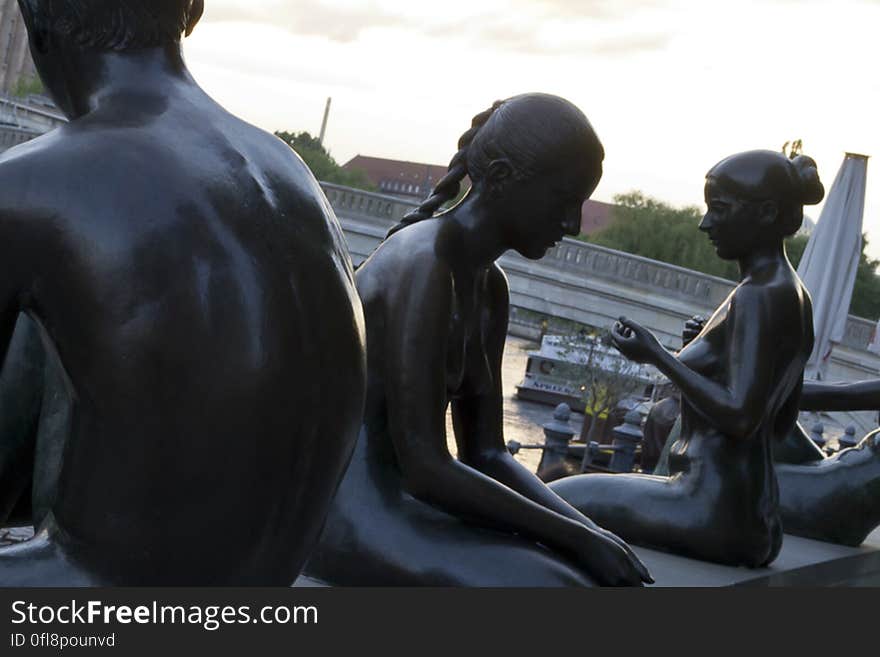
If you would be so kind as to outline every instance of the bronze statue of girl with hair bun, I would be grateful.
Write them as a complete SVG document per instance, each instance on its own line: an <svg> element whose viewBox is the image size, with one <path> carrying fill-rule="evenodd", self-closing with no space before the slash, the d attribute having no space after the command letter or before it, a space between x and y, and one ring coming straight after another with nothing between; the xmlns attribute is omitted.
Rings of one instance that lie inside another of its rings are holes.
<svg viewBox="0 0 880 657"><path fill-rule="evenodd" d="M507 331L509 296L506 277L495 261L509 248L535 260L565 236L579 233L582 205L600 181L604 151L584 113L562 98L540 94L513 97L478 115L461 139L448 173L428 200L399 224L357 271L356 283L365 308L368 351L367 409L355 454L335 500L321 541L305 573L336 585L581 586L594 584L637 585L650 579L646 569L623 542L569 506L509 455L502 434L501 362ZM472 188L458 205L438 215L436 210L456 196L463 178L470 176ZM455 459L447 449L445 422L450 403L459 457Z"/></svg>
<svg viewBox="0 0 880 657"><path fill-rule="evenodd" d="M779 495L771 448L772 442L796 422L805 365L814 344L810 296L787 259L783 240L797 231L803 221L803 205L819 203L825 195L814 161L802 155L792 161L779 152L753 151L728 157L708 172L705 191L708 210L700 226L714 245L719 257L739 262L741 282L689 345L676 354L668 352L647 329L623 317L612 330L616 347L631 360L654 365L680 389L682 398L682 430L670 453L670 476L584 474L553 483L552 489L584 513L631 542L722 563L752 567L766 566L776 558L782 546Z"/></svg>

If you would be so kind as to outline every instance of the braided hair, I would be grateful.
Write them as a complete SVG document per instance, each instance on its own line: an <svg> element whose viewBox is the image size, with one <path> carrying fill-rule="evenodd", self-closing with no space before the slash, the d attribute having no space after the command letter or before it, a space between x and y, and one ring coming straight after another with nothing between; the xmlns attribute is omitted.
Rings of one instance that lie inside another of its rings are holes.
<svg viewBox="0 0 880 657"><path fill-rule="evenodd" d="M388 237L410 225L434 217L441 206L458 195L464 177L469 176L474 187L478 187L488 174L494 161L504 160L510 165L514 179L522 180L541 171L550 170L566 162L578 161L588 166L591 174L600 177L604 150L595 132L583 112L567 100L550 94L530 93L516 96L497 102L489 109L474 117L471 128L460 137L457 152L450 163L448 173L436 186L427 200L407 215L389 232Z"/></svg>
<svg viewBox="0 0 880 657"><path fill-rule="evenodd" d="M469 172L468 167L468 151L472 142L481 129L502 105L506 101L497 101L488 109L473 117L471 128L462 135L458 142L458 150L450 162L447 173L437 184L432 191L430 196L415 209L408 213L388 232L386 239L390 237L395 233L410 225L433 217L443 204L453 199L460 193L462 182Z"/></svg>

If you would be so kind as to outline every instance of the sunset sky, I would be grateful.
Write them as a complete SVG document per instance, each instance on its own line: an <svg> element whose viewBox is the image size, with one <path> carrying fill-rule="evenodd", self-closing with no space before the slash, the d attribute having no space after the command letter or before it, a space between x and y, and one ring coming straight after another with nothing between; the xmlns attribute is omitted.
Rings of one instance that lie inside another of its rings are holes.
<svg viewBox="0 0 880 657"><path fill-rule="evenodd" d="M604 179L593 198L610 201L615 193L638 189L673 204L701 204L704 173L723 156L754 148L779 149L786 140L803 139L805 152L816 159L826 186L830 186L847 150L880 157L880 37L880 0L483 0L207 0L204 20L184 46L188 62L203 86L231 110L267 130L319 131L326 97L334 97L326 144L340 163L357 154L446 164L471 117L498 99L524 92L541 91L565 96L584 110L604 142L607 154ZM871 253L880 258L880 181L875 160L870 160L865 228L873 240ZM820 208L809 208L807 214L818 219Z"/></svg>

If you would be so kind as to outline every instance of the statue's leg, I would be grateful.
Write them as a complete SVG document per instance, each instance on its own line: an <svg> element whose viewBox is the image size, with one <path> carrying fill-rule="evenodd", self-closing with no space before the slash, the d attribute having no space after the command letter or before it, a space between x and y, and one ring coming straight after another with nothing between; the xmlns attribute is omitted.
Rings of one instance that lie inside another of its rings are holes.
<svg viewBox="0 0 880 657"><path fill-rule="evenodd" d="M10 547L0 548L0 587L94 587L108 584L97 581L84 570L69 560L59 546L51 537L55 526L50 516L44 524L49 525L30 540Z"/></svg>
<svg viewBox="0 0 880 657"><path fill-rule="evenodd" d="M410 496L401 490L400 476L393 467L367 460L362 438L359 443L346 476L339 489L320 541L304 571L306 575L338 586L398 586L531 587L591 586L595 583L571 562L529 539L472 525Z"/></svg>
<svg viewBox="0 0 880 657"><path fill-rule="evenodd" d="M32 491L33 486L29 478L25 483L23 488L18 496L17 501L7 516L5 522L0 524L6 527L19 528L33 526L34 522Z"/></svg>
<svg viewBox="0 0 880 657"><path fill-rule="evenodd" d="M30 490L32 485L39 420L43 393L44 353L37 328L33 321L23 315L18 320L0 375L0 524L32 524Z"/></svg>
<svg viewBox="0 0 880 657"><path fill-rule="evenodd" d="M32 492L32 517L34 526L40 526L56 501L59 474L62 466L63 456L71 426L73 405L62 372L62 367L53 354L47 354L42 378L43 384L42 402L37 429Z"/></svg>
<svg viewBox="0 0 880 657"><path fill-rule="evenodd" d="M672 447L679 439L681 434L682 424L680 413L675 420L665 443L661 451L656 465L652 474L659 476L670 476L670 471L669 460Z"/></svg>
<svg viewBox="0 0 880 657"><path fill-rule="evenodd" d="M782 536L777 527L750 520L752 514L743 508L741 500L732 498L711 486L703 486L683 475L668 477L635 474L625 475L587 474L556 481L550 487L564 499L601 526L615 533L627 542L713 562L752 567L763 566L777 555Z"/></svg>
<svg viewBox="0 0 880 657"><path fill-rule="evenodd" d="M776 470L780 493L780 510L785 531L795 535L852 546L859 546L870 533L880 525L880 430L869 435L856 447L845 450L831 457L803 464L777 464Z"/></svg>
<svg viewBox="0 0 880 657"><path fill-rule="evenodd" d="M690 493L679 477L672 478L649 475L597 474L587 474L562 479L550 484L551 489L593 521L618 535L626 541L647 546L671 547L670 542L675 540L689 521L689 510L693 510Z"/></svg>
<svg viewBox="0 0 880 657"><path fill-rule="evenodd" d="M595 586L594 582L564 558L527 539L470 525L413 499L409 509L393 514L378 513L366 514L360 518L343 520L336 515L331 516L320 543L303 572L307 575L336 586L441 586L464 587L534 587Z"/></svg>
<svg viewBox="0 0 880 657"><path fill-rule="evenodd" d="M802 464L823 459L825 455L822 451L810 438L800 423L796 422L782 440L774 440L771 444L775 463Z"/></svg>

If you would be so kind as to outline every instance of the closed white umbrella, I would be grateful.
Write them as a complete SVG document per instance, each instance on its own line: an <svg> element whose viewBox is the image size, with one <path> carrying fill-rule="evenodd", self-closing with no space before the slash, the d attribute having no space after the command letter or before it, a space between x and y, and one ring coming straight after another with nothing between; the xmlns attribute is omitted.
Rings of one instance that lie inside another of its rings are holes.
<svg viewBox="0 0 880 657"><path fill-rule="evenodd" d="M816 227L811 236L797 272L810 292L813 302L815 347L806 368L806 377L815 380L824 379L826 368L835 344L840 343L844 335L862 246L862 231L867 175L867 156L847 153L828 195Z"/></svg>

